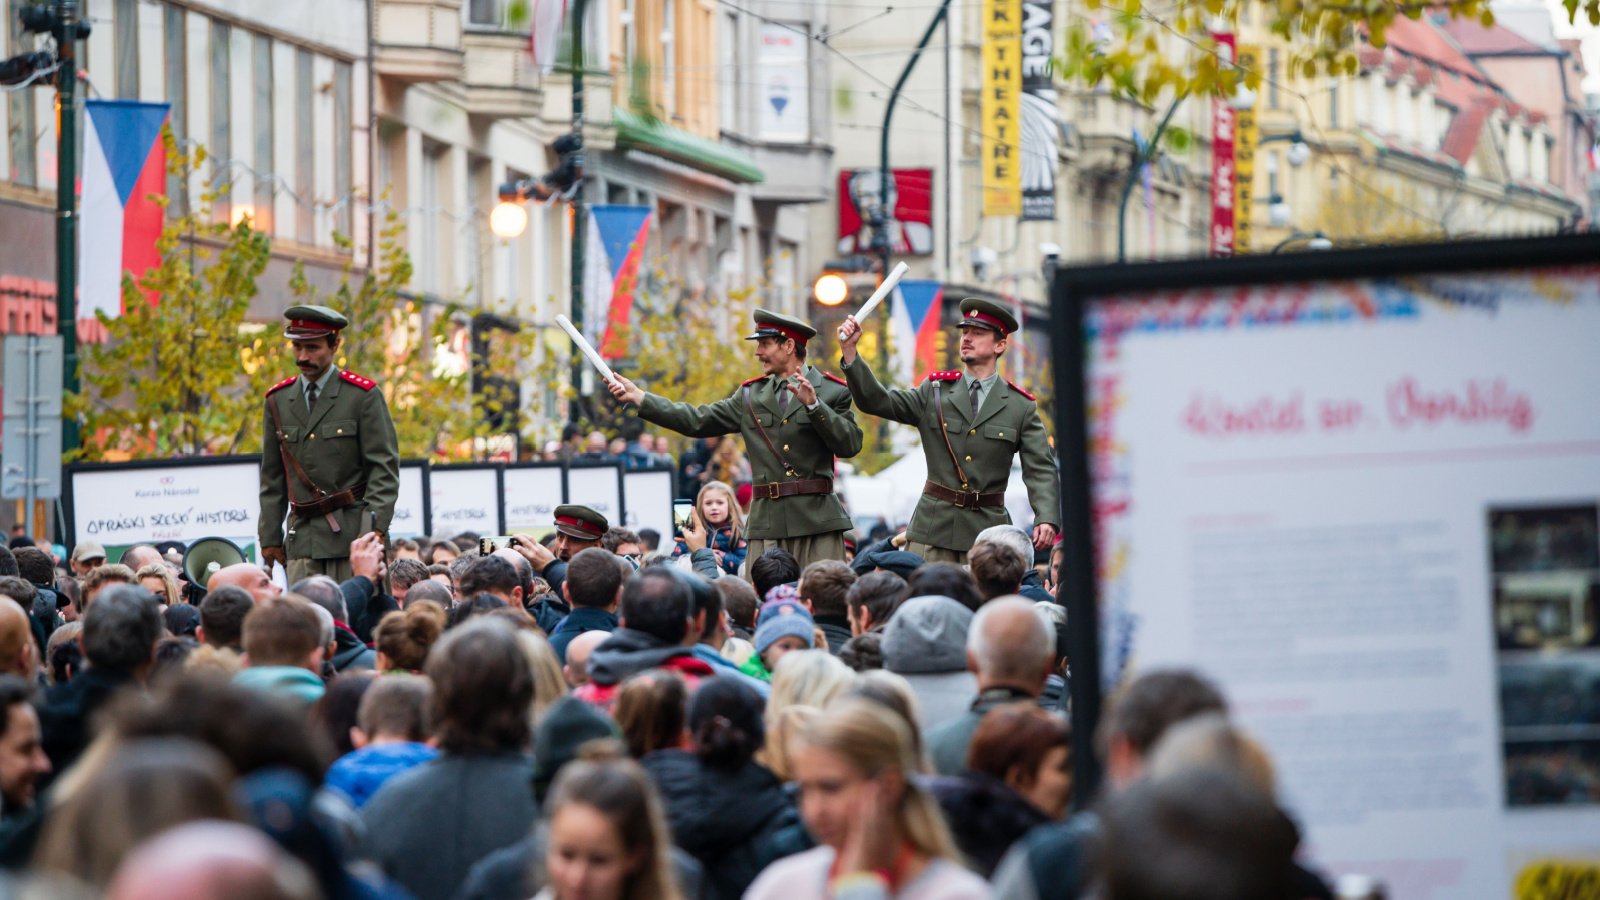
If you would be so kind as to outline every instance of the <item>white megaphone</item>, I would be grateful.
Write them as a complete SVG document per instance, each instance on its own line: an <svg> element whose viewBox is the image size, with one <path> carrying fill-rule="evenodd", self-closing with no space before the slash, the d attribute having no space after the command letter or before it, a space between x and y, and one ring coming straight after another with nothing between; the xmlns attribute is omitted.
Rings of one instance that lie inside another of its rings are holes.
<svg viewBox="0 0 1600 900"><path fill-rule="evenodd" d="M196 585L204 586L211 575L223 568L247 561L245 555L237 545L226 539L218 537L205 537L197 540L190 544L184 555L182 569L189 580Z"/></svg>

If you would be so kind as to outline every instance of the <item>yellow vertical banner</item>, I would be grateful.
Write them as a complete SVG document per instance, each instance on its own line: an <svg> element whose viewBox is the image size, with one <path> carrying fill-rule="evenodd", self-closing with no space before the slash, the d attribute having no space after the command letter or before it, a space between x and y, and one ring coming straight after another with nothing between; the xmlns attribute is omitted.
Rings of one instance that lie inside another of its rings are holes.
<svg viewBox="0 0 1600 900"><path fill-rule="evenodd" d="M1023 84L1022 49L1022 0L982 0L982 67L980 87L980 109L982 184L982 216L1019 216L1022 210L1021 169L1021 97Z"/></svg>
<svg viewBox="0 0 1600 900"><path fill-rule="evenodd" d="M1259 97L1250 107L1237 110L1235 121L1234 152L1235 198L1235 237L1234 250L1236 254L1248 253L1251 249L1253 198L1253 172L1255 155L1259 140L1258 108ZM1239 44L1237 48L1237 58L1240 69L1247 72L1256 70L1261 57L1259 46Z"/></svg>

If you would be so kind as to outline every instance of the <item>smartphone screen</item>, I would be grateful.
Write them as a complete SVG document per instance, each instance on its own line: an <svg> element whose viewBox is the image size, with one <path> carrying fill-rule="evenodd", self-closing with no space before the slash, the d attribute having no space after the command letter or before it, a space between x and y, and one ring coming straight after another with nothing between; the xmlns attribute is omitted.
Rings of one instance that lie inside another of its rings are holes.
<svg viewBox="0 0 1600 900"><path fill-rule="evenodd" d="M673 514L674 536L681 536L685 525L690 519L690 515L694 507L694 502L690 500L675 500L673 504Z"/></svg>
<svg viewBox="0 0 1600 900"><path fill-rule="evenodd" d="M500 549L511 548L511 536L510 535L480 537L480 554L486 556L491 555Z"/></svg>

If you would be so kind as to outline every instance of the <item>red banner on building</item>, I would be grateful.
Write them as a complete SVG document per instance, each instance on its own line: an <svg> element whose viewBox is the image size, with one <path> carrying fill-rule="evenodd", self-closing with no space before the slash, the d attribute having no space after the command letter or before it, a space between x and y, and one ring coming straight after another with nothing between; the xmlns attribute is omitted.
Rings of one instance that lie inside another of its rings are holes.
<svg viewBox="0 0 1600 900"><path fill-rule="evenodd" d="M1211 256L1232 256L1235 240L1235 171L1234 148L1235 112L1227 97L1213 98L1212 140L1211 223L1209 242L1209 251ZM1236 39L1232 33L1214 33L1213 38L1219 48L1219 56L1231 63L1236 59Z"/></svg>

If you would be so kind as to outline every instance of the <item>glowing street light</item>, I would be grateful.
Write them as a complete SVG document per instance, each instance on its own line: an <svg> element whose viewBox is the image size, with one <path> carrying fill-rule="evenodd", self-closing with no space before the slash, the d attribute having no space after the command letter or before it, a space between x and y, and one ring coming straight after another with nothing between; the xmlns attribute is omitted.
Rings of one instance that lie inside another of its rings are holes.
<svg viewBox="0 0 1600 900"><path fill-rule="evenodd" d="M827 273L818 278L814 285L814 297L820 303L826 306L837 306L846 300L850 294L850 286L843 277L835 273Z"/></svg>
<svg viewBox="0 0 1600 900"><path fill-rule="evenodd" d="M501 201L490 212L490 229L497 237L509 240L520 236L525 231L529 221L528 212L520 202Z"/></svg>

